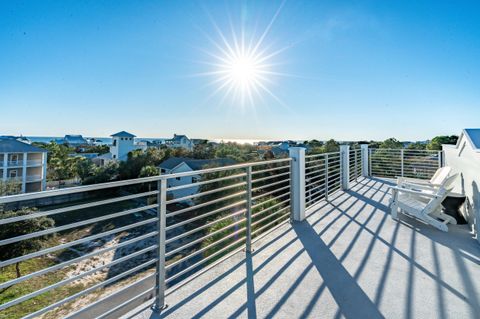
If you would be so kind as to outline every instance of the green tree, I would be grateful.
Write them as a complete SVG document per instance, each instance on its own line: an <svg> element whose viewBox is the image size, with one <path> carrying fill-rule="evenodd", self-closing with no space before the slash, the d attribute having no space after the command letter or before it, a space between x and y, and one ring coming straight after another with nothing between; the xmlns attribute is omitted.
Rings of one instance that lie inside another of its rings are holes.
<svg viewBox="0 0 480 319"><path fill-rule="evenodd" d="M334 140L335 139L330 139L325 143L323 147L324 153L337 152L339 151L339 143Z"/></svg>
<svg viewBox="0 0 480 319"><path fill-rule="evenodd" d="M65 145L60 145L54 142L45 145L44 148L48 150L47 165L47 180L64 180L74 178L77 176L77 163L83 158L75 156L71 156L72 153L74 153L74 149Z"/></svg>
<svg viewBox="0 0 480 319"><path fill-rule="evenodd" d="M4 196L17 194L20 193L21 189L21 184L17 181L13 180L9 180L5 181L0 180L0 196Z"/></svg>
<svg viewBox="0 0 480 319"><path fill-rule="evenodd" d="M4 225L0 229L0 240L28 234L48 229L54 226L54 222L53 219L46 217L40 217L20 221ZM42 248L46 239L52 235L46 235L21 241L3 246L0 252L0 260L6 260L18 257L38 250ZM22 208L22 210L2 212L2 218L8 218L32 214L37 211L35 208ZM20 261L15 264L17 278L21 276Z"/></svg>
<svg viewBox="0 0 480 319"><path fill-rule="evenodd" d="M159 170L157 167L150 165L146 166L145 166L140 170L139 177L147 177L159 175Z"/></svg>
<svg viewBox="0 0 480 319"><path fill-rule="evenodd" d="M451 136L437 136L432 139L427 145L427 149L430 150L442 150L442 144L456 144L458 140L458 136L453 135Z"/></svg>
<svg viewBox="0 0 480 319"><path fill-rule="evenodd" d="M401 142L394 138L391 138L387 139L381 143L379 148L390 149L399 149L403 148L403 144Z"/></svg>
<svg viewBox="0 0 480 319"><path fill-rule="evenodd" d="M97 167L95 166L89 175L84 176L84 179L82 179L82 184L86 185L93 184L108 182L118 179L118 175L119 167L118 163L114 162L110 162L102 167Z"/></svg>
<svg viewBox="0 0 480 319"><path fill-rule="evenodd" d="M418 142L414 142L416 143L412 143L407 146L407 149L420 150L425 150L427 145L424 143Z"/></svg>

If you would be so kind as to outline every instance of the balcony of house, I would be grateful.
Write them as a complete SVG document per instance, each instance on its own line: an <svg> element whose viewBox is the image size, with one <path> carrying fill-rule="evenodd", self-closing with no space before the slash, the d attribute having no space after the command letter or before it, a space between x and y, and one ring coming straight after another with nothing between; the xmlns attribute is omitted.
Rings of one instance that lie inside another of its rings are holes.
<svg viewBox="0 0 480 319"><path fill-rule="evenodd" d="M27 158L26 165L29 167L33 167L42 166L43 164L43 154L41 153L28 153Z"/></svg>
<svg viewBox="0 0 480 319"><path fill-rule="evenodd" d="M480 307L480 249L467 225L448 224L448 232L441 231L419 220L400 214L396 220L391 218L391 187L396 186L395 176L430 178L443 165L441 152L353 149L342 147L340 152L305 156L300 149L292 149L290 158L165 175L0 198L5 211L13 212L26 206L37 208L26 214L7 213L0 221L0 228L33 219L43 220L44 228L0 238L1 247L41 238L44 242L40 248L0 261L1 269L13 271L15 264L20 263L21 274L3 279L0 288L9 294L0 305L0 310L7 315L29 318L41 316L77 318L186 318L199 317L220 318L255 317L369 318L398 317L421 318L478 318ZM168 180L193 175L201 177L189 184L168 187ZM171 194L190 187L199 188L196 193L176 197ZM30 267L23 272L22 263L28 263Z"/></svg>

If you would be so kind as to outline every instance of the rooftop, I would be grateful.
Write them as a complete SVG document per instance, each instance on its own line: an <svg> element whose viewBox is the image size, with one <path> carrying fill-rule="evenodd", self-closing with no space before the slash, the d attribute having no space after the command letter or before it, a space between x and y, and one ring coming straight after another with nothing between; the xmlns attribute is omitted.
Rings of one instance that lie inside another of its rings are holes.
<svg viewBox="0 0 480 319"><path fill-rule="evenodd" d="M451 225L449 233L440 232L429 226L407 217L401 217L400 223L391 219L387 208L390 197L388 187L391 183L387 180L373 178L362 180L350 190L332 195L329 202L322 201L309 210L307 219L303 222L286 223L254 244L254 252L250 255L240 252L168 295L165 302L170 306L163 312L162 318L197 318L201 317L218 318L273 318L342 318L431 318L435 313L438 318L476 318L480 310L480 248L471 238L467 225ZM126 315L137 319L160 318L149 309L147 303Z"/></svg>
<svg viewBox="0 0 480 319"><path fill-rule="evenodd" d="M26 143L21 142L15 139L0 139L0 153L25 153L23 152L32 153L42 153L47 152L45 149L39 148Z"/></svg>
<svg viewBox="0 0 480 319"><path fill-rule="evenodd" d="M136 137L136 136L132 134L125 131L123 131L110 135L113 137Z"/></svg>
<svg viewBox="0 0 480 319"><path fill-rule="evenodd" d="M159 164L159 167L170 170L174 168L183 163L187 164L191 168L194 170L199 170L209 165L219 166L223 166L235 164L234 160L228 158L208 159L195 159L184 157L171 157Z"/></svg>

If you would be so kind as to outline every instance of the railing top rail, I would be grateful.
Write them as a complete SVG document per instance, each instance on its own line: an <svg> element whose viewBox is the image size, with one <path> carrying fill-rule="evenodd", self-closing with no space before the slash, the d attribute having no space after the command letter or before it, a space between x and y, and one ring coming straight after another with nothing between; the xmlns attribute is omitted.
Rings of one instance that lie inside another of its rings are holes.
<svg viewBox="0 0 480 319"><path fill-rule="evenodd" d="M325 155L340 154L340 151L335 151L337 152L331 152L318 154L306 155L305 158L311 158L325 156Z"/></svg>
<svg viewBox="0 0 480 319"><path fill-rule="evenodd" d="M65 195L111 188L153 182L166 179L212 173L221 171L232 170L285 162L290 162L292 158L283 158L285 159L280 159L265 161L254 162L218 167L179 173L170 174L166 174L148 177L118 181L73 187L71 188L50 190L41 192L34 193L20 194L0 197L0 204L10 203L20 201L25 201L56 196Z"/></svg>
<svg viewBox="0 0 480 319"><path fill-rule="evenodd" d="M376 151L401 151L403 150L405 152L419 152L436 153L441 152L443 151L435 150L423 150L413 149L401 148L397 149L379 148L369 148L369 150Z"/></svg>

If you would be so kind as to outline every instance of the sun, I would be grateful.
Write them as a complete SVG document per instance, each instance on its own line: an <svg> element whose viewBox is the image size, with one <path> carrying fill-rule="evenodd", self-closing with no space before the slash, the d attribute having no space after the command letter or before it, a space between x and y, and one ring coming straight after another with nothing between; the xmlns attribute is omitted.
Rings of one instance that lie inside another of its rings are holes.
<svg viewBox="0 0 480 319"><path fill-rule="evenodd" d="M215 88L209 97L221 95L220 104L230 97L233 105L241 106L243 108L250 107L254 108L259 104L259 100L264 101L267 96L282 104L284 104L273 92L271 88L277 76L289 76L274 69L281 64L274 59L287 48L272 50L273 45L266 45L267 38L274 22L280 12L282 5L276 12L265 28L263 32L254 32L249 35L243 25L237 28L231 20L229 28L221 28L211 19L212 24L216 32L203 32L213 49L200 49L209 56L210 60L203 62L211 69L198 75L207 76L213 79L208 83Z"/></svg>

